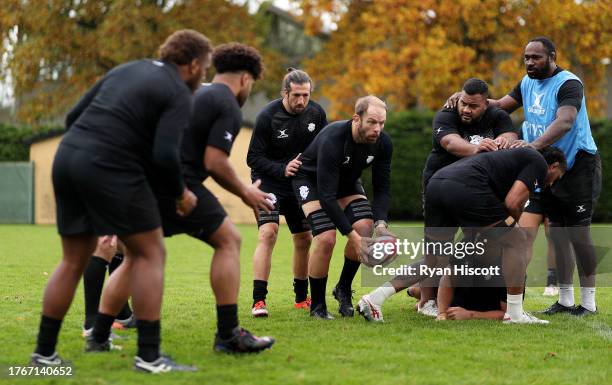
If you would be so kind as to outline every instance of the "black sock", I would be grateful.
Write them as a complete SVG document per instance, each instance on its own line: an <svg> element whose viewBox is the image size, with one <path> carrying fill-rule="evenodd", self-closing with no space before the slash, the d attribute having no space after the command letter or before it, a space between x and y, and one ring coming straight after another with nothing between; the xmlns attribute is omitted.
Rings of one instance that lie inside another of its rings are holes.
<svg viewBox="0 0 612 385"><path fill-rule="evenodd" d="M94 328L92 332L92 336L97 343L103 343L107 341L110 335L112 325L115 319L115 316L102 313L98 313L94 323Z"/></svg>
<svg viewBox="0 0 612 385"><path fill-rule="evenodd" d="M93 326L98 309L107 268L108 262L102 258L97 256L92 256L84 272L83 278L85 305L85 317L84 328L89 329Z"/></svg>
<svg viewBox="0 0 612 385"><path fill-rule="evenodd" d="M327 277L317 278L309 277L310 286L311 290L311 310L315 309L317 306L322 304L325 309L326 307L325 296Z"/></svg>
<svg viewBox="0 0 612 385"><path fill-rule="evenodd" d="M121 264L123 260L124 257L122 253L116 253L111 260L108 267L109 275L113 273Z"/></svg>
<svg viewBox="0 0 612 385"><path fill-rule="evenodd" d="M260 301L265 301L267 293L268 293L267 288L268 281L258 280L254 280L253 283L253 304L254 304Z"/></svg>
<svg viewBox="0 0 612 385"><path fill-rule="evenodd" d="M338 282L338 286L341 286L346 289L350 291L352 284L354 278L357 273L360 266L360 262L354 261L350 259L345 256L343 268Z"/></svg>
<svg viewBox="0 0 612 385"><path fill-rule="evenodd" d="M294 287L295 299L295 303L299 303L304 301L307 299L308 289L308 279L302 279L294 278L293 287Z"/></svg>
<svg viewBox="0 0 612 385"><path fill-rule="evenodd" d="M51 356L55 351L56 346L58 337L62 322L62 320L53 319L46 316L42 315L40 320L39 333L37 339L37 346L35 352L44 356Z"/></svg>
<svg viewBox="0 0 612 385"><path fill-rule="evenodd" d="M146 361L151 362L157 360L160 355L160 320L152 321L136 320L138 335L138 351L137 356Z"/></svg>
<svg viewBox="0 0 612 385"><path fill-rule="evenodd" d="M226 305L216 305L217 313L217 328L220 339L226 340L232 337L233 335L232 331L238 326L238 309L237 304L230 304Z"/></svg>
<svg viewBox="0 0 612 385"><path fill-rule="evenodd" d="M126 302L126 303L119 313L116 317L116 319L121 320L126 320L131 317L133 313L130 307L129 302Z"/></svg>
<svg viewBox="0 0 612 385"><path fill-rule="evenodd" d="M547 282L546 286L557 286L557 274L556 269L550 269L549 267L547 277Z"/></svg>

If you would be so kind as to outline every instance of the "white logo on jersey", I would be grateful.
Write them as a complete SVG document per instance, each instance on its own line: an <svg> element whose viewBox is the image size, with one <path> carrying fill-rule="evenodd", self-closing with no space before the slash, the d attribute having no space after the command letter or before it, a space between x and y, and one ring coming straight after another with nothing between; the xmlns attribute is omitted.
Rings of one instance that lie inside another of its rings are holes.
<svg viewBox="0 0 612 385"><path fill-rule="evenodd" d="M346 156L345 158L346 158L344 162L342 163L345 164L349 164L350 158L350 156Z"/></svg>
<svg viewBox="0 0 612 385"><path fill-rule="evenodd" d="M279 136L276 138L287 138L288 136L285 131L288 129L284 129L286 130L279 130Z"/></svg>
<svg viewBox="0 0 612 385"><path fill-rule="evenodd" d="M577 205L577 213L585 212L587 210L584 207L584 205Z"/></svg>
<svg viewBox="0 0 612 385"><path fill-rule="evenodd" d="M265 199L273 205L275 205L277 201L277 199L274 193L268 193L268 198Z"/></svg>
<svg viewBox="0 0 612 385"><path fill-rule="evenodd" d="M438 134L444 129L441 127L436 130L436 134Z"/></svg>
<svg viewBox="0 0 612 385"><path fill-rule="evenodd" d="M373 161L374 157L375 156L369 155L366 160L366 163L369 164Z"/></svg>
<svg viewBox="0 0 612 385"><path fill-rule="evenodd" d="M541 106L541 102L542 98L545 94L546 93L539 93L533 92L535 99L531 107L528 108L528 111L535 114L540 115L544 114L545 113L545 109Z"/></svg>
<svg viewBox="0 0 612 385"><path fill-rule="evenodd" d="M299 192L302 199L302 200L306 200L306 197L307 199L309 193L309 189L308 187L304 185L299 187Z"/></svg>
<svg viewBox="0 0 612 385"><path fill-rule="evenodd" d="M525 204L524 207L525 208L527 208L529 206L530 202L530 200L528 199Z"/></svg>
<svg viewBox="0 0 612 385"><path fill-rule="evenodd" d="M225 131L224 138L226 140L230 142L232 141L233 137L233 135L227 131Z"/></svg>
<svg viewBox="0 0 612 385"><path fill-rule="evenodd" d="M164 65L164 63L156 60L153 60L152 63L157 66L159 67L163 67Z"/></svg>
<svg viewBox="0 0 612 385"><path fill-rule="evenodd" d="M315 124L313 123L309 123L307 128L309 132L313 132L315 129Z"/></svg>
<svg viewBox="0 0 612 385"><path fill-rule="evenodd" d="M534 183L534 187L536 190L539 186L538 187L538 182L536 179Z"/></svg>
<svg viewBox="0 0 612 385"><path fill-rule="evenodd" d="M470 138L470 144L477 145L484 139L482 136L478 135L471 135Z"/></svg>

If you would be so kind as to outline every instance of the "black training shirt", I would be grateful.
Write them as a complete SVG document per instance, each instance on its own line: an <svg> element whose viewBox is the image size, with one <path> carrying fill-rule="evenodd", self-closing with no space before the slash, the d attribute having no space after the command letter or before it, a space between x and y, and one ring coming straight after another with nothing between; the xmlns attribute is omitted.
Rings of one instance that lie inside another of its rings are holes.
<svg viewBox="0 0 612 385"><path fill-rule="evenodd" d="M285 169L287 164L308 147L315 137L327 124L326 114L322 107L311 100L300 114L291 114L285 109L281 98L269 103L257 116L247 156L247 163L251 169L252 181L260 179L266 184L291 194L291 179L285 176Z"/></svg>
<svg viewBox="0 0 612 385"><path fill-rule="evenodd" d="M330 123L321 132L304 152L301 158L303 163L296 177L304 175L317 180L317 187L321 205L344 236L352 230L352 226L337 202L336 194L339 190L339 186L351 186L355 184L366 167L372 166L373 201L372 206L375 220L387 220L387 215L390 203L390 181L391 161L393 148L391 140L387 133L383 132L375 144L359 144L354 142L351 130L351 119Z"/></svg>
<svg viewBox="0 0 612 385"><path fill-rule="evenodd" d="M236 97L227 85L219 83L212 83L201 87L195 94L194 101L193 117L189 128L185 134L182 147L182 154L183 169L186 177L202 183L209 175L204 166L204 154L207 146L213 146L222 150L229 155L233 144L240 130L242 122L242 113Z"/></svg>
<svg viewBox="0 0 612 385"><path fill-rule="evenodd" d="M558 107L565 106L565 105L574 106L579 111L581 107L581 104L584 93L584 88L581 82L575 79L571 79L564 82L559 89L557 95L557 99ZM522 94L520 86L522 82L522 79L513 90L508 94L522 106L523 102L522 98ZM558 66L552 75L553 77L564 70Z"/></svg>
<svg viewBox="0 0 612 385"><path fill-rule="evenodd" d="M162 180L169 194L175 197L182 195L183 185L180 164L179 149L182 133L189 124L191 113L192 92L179 75L175 64L146 59L126 63L113 69L94 85L68 114L66 120L67 131L62 143L71 144L95 153L106 166L118 169L137 166L148 175L155 175Z"/></svg>
<svg viewBox="0 0 612 385"><path fill-rule="evenodd" d="M516 148L483 153L476 156L464 158L438 171L433 175L431 179L449 179L457 181L465 185L484 189L491 188L499 200L504 201L507 194L516 180L520 180L526 185L530 192L534 192L536 188L544 186L548 168L547 164L543 156L537 151L531 148Z"/></svg>
<svg viewBox="0 0 612 385"><path fill-rule="evenodd" d="M457 134L469 143L477 145L483 138L495 139L500 135L504 133L513 132L518 135L518 129L515 129L508 113L499 108L492 106L488 106L479 119L470 124L466 124L462 122L457 108L444 108L437 112L433 120L432 126L433 130L432 135L432 150L427 159L423 173L423 185L426 186L427 182L436 171L456 161L460 158L446 151L440 143L443 137L450 134Z"/></svg>

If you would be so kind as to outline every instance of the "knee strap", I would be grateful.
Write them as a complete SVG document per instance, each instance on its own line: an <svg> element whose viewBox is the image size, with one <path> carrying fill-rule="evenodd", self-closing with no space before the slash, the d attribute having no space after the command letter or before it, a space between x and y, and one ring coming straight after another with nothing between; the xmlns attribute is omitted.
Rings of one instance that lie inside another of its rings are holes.
<svg viewBox="0 0 612 385"><path fill-rule="evenodd" d="M310 225L313 237L317 235L326 231L335 229L335 225L331 219L323 209L319 209L309 214L307 218L309 225Z"/></svg>
<svg viewBox="0 0 612 385"><path fill-rule="evenodd" d="M344 212L351 225L359 220L364 219L373 219L373 214L371 206L368 200L363 198L357 198L349 203L344 210Z"/></svg>

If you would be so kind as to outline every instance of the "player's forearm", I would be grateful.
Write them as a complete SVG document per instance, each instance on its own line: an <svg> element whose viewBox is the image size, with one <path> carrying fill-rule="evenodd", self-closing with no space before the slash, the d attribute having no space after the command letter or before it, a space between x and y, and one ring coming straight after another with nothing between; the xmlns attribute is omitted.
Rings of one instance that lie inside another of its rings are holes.
<svg viewBox="0 0 612 385"><path fill-rule="evenodd" d="M268 159L263 155L257 154L253 154L249 153L247 157L247 163L250 168L255 171L261 174L270 176L275 177L283 177L286 165L284 163L272 161Z"/></svg>
<svg viewBox="0 0 612 385"><path fill-rule="evenodd" d="M551 124L544 132L539 138L530 143L531 146L538 150L553 144L567 133L571 128L573 124L573 120L568 119L556 118Z"/></svg>
<svg viewBox="0 0 612 385"><path fill-rule="evenodd" d="M227 158L223 159L218 159L207 166L207 170L216 182L227 191L241 198L244 198L246 189L246 185L239 179L234 169Z"/></svg>
<svg viewBox="0 0 612 385"><path fill-rule="evenodd" d="M487 311L483 312L477 311L470 311L471 315L471 319L479 319L498 320L502 320L504 316L505 312L501 310L493 310L491 311Z"/></svg>
<svg viewBox="0 0 612 385"><path fill-rule="evenodd" d="M478 151L478 146L468 143L463 140L459 141L454 141L448 144L446 148L446 151L455 156L461 158L470 156L475 155Z"/></svg>
<svg viewBox="0 0 612 385"><path fill-rule="evenodd" d="M447 311L452 301L454 293L454 289L451 285L450 278L446 275L441 278L439 285L436 301L438 306L438 310L440 314L446 314Z"/></svg>
<svg viewBox="0 0 612 385"><path fill-rule="evenodd" d="M341 208L337 202L335 196L328 198L324 198L322 194L319 191L319 195L323 197L320 201L321 206L329 216L332 221L338 229L343 235L348 235L352 231L352 227L346 216Z"/></svg>

